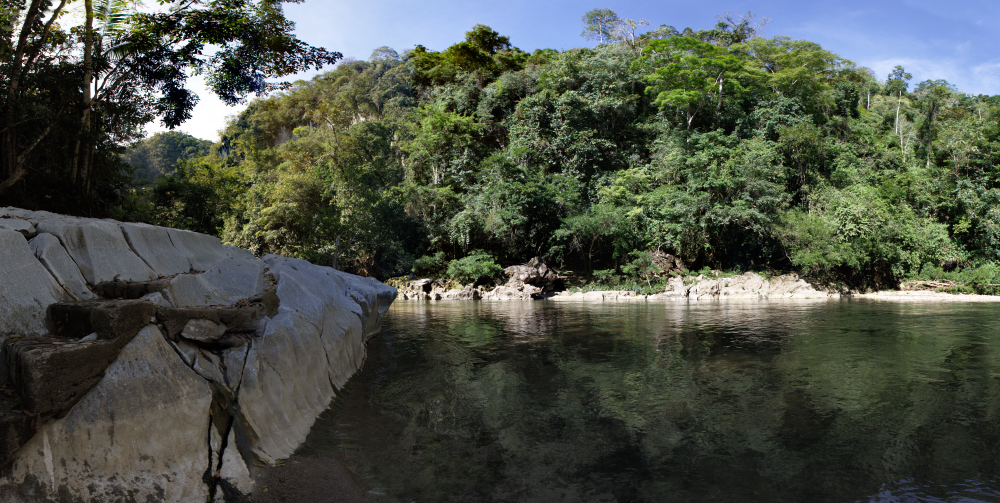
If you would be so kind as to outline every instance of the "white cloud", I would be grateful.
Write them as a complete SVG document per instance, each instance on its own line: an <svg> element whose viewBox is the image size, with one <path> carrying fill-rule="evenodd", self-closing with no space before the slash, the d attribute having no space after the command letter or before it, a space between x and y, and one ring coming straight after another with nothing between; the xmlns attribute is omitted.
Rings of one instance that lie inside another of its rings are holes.
<svg viewBox="0 0 1000 503"><path fill-rule="evenodd" d="M912 83L916 83L925 80L934 80L943 79L956 84L962 71L954 60L943 61L927 59L909 58L889 58L871 62L867 65L874 70L878 77L884 79L892 70L897 65L901 66L914 76Z"/></svg>
<svg viewBox="0 0 1000 503"><path fill-rule="evenodd" d="M982 93L991 95L1000 94L1000 60L994 60L994 61L978 65L972 68L972 73L978 84L978 88L983 89Z"/></svg>
<svg viewBox="0 0 1000 503"><path fill-rule="evenodd" d="M948 59L889 58L870 62L862 64L873 69L876 75L880 80L884 80L896 65L901 65L915 77L910 81L911 89L918 83L925 80L946 80L957 87L960 91L972 94L984 94L991 95L1000 94L1000 59L974 66L958 59Z"/></svg>

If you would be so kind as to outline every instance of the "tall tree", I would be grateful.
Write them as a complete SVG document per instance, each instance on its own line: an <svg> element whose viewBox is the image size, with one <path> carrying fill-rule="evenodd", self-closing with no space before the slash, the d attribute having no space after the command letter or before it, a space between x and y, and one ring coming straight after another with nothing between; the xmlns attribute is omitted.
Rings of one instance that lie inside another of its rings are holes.
<svg viewBox="0 0 1000 503"><path fill-rule="evenodd" d="M527 54L510 44L509 38L501 35L487 26L480 24L465 34L465 40L455 44L440 52L430 51L418 44L410 54L415 72L413 81L422 86L429 86L455 83L464 75L474 77L480 87L484 87L502 72L522 69L527 59Z"/></svg>
<svg viewBox="0 0 1000 503"><path fill-rule="evenodd" d="M33 173L49 172L51 176L73 184L84 193L90 190L98 148L104 148L110 127L119 127L118 134L135 135L144 123L158 115L169 128L188 120L198 97L186 86L190 75L204 74L211 90L230 105L284 86L267 80L336 62L341 54L310 46L293 35L294 24L284 17L281 1L229 0L165 0L166 11L137 13L121 18L119 4L109 1L84 0L83 24L65 33L56 22L69 0L54 4L48 0L31 0L14 8L12 14L21 24L0 26L10 50L0 52L0 67L7 83L0 126L3 157L0 161L0 194ZM55 168L39 154L38 146L49 140L61 145L74 145L70 167ZM61 124L59 118L75 116L76 128ZM52 81L57 72L63 82ZM65 78L76 80L68 86ZM59 138L52 138L58 127Z"/></svg>
<svg viewBox="0 0 1000 503"><path fill-rule="evenodd" d="M769 24L771 20L766 17L758 17L750 11L742 14L735 14L730 11L727 11L715 17L719 20L714 31L716 32L715 39L718 44L727 47L736 44L745 42L758 36L760 29Z"/></svg>
<svg viewBox="0 0 1000 503"><path fill-rule="evenodd" d="M686 128L690 129L695 118L705 107L713 103L719 104L727 88L737 87L735 80L727 79L727 73L734 72L742 67L740 59L723 48L689 37L678 36L665 39L652 40L642 53L642 57L635 63L634 68L652 70L644 79L649 85L646 90L660 109L675 107L684 114Z"/></svg>
<svg viewBox="0 0 1000 503"><path fill-rule="evenodd" d="M582 20L585 26L581 36L588 40L597 40L602 44L613 39L621 21L617 14L613 11L609 9L593 9L583 15Z"/></svg>
<svg viewBox="0 0 1000 503"><path fill-rule="evenodd" d="M897 104L895 122L894 126L896 133L900 135L900 147L903 148L903 139L899 123L899 117L901 106L902 95L907 91L908 81L912 79L912 75L906 71L901 65L896 65L893 70L888 76L886 84L886 88L889 93L897 96Z"/></svg>
<svg viewBox="0 0 1000 503"><path fill-rule="evenodd" d="M627 45L633 49L637 49L637 39L638 35L636 31L639 27L648 26L650 21L643 19L637 20L627 19L622 19L614 31L617 37L622 44Z"/></svg>
<svg viewBox="0 0 1000 503"><path fill-rule="evenodd" d="M30 168L29 156L52 131L56 124L56 119L68 111L69 105L67 97L63 95L43 109L31 106L36 101L26 97L38 91L38 86L32 79L53 68L52 62L44 57L46 53L59 47L67 35L54 24L67 5L67 0L62 0L56 5L44 0L32 0L4 7L4 21L1 25L3 49L0 54L6 91L4 98L0 139L3 151L0 161L0 194L25 177Z"/></svg>

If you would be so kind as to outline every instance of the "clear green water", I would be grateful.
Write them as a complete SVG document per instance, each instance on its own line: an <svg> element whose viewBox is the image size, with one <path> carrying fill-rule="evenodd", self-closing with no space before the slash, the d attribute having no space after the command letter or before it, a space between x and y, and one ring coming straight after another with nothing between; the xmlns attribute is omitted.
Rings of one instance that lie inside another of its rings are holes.
<svg viewBox="0 0 1000 503"><path fill-rule="evenodd" d="M387 315L382 333L370 341L366 365L317 423L299 456L342 458L388 499L423 502L840 501L1000 501L1000 305L888 303L843 300L814 302L560 304L549 302L501 303L396 303Z"/></svg>

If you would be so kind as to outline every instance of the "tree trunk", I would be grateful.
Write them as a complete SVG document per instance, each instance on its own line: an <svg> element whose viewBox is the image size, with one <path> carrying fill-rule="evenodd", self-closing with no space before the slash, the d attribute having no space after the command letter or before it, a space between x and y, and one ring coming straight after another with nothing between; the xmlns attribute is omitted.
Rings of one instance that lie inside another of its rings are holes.
<svg viewBox="0 0 1000 503"><path fill-rule="evenodd" d="M27 8L12 55L7 87L6 101L2 114L3 123L0 125L4 130L0 138L0 144L4 152L0 157L0 172L5 177L0 184L0 194L25 177L27 170L27 153L34 149L38 144L52 130L52 122L31 144L28 148L22 151L18 147L18 136L15 124L19 121L15 109L20 97L20 85L30 72L36 59L43 48L53 25L68 1L61 0L49 18L42 27L37 39L29 45L29 40L33 28L42 16L47 5L40 0L31 0Z"/></svg>
<svg viewBox="0 0 1000 503"><path fill-rule="evenodd" d="M78 172L81 179L81 184L89 186L87 158L91 156L85 142L89 136L90 126L90 116L92 104L93 60L93 47L94 43L93 30L94 13L93 8L93 0L85 0L84 59L84 73L82 83L82 89L83 95L82 99L81 128L80 135L75 143L72 165L71 182L76 183ZM84 165L81 169L80 162L81 145L85 149Z"/></svg>
<svg viewBox="0 0 1000 503"><path fill-rule="evenodd" d="M720 73L720 74L717 80L718 82L718 90L719 96L717 104L717 108L716 112L717 114L721 113L721 103L723 98L724 80L724 73Z"/></svg>
<svg viewBox="0 0 1000 503"><path fill-rule="evenodd" d="M89 192L90 190L92 178L92 163L96 146L85 143L86 147L86 152L83 158L82 174L81 179L85 193Z"/></svg>
<svg viewBox="0 0 1000 503"><path fill-rule="evenodd" d="M22 178L24 174L17 164L17 135L12 125L17 121L14 112L21 79L23 60L31 28L40 12L41 0L32 0L29 5L22 25L14 51L8 82L6 102L4 109L4 121L3 144L4 150L2 171L5 179L0 185L0 194Z"/></svg>
<svg viewBox="0 0 1000 503"><path fill-rule="evenodd" d="M899 133L899 107L902 106L903 102L903 93L899 93L899 99L896 100L896 132Z"/></svg>
<svg viewBox="0 0 1000 503"><path fill-rule="evenodd" d="M335 269L339 270L339 263L340 245L339 247L340 241L340 236L338 235L335 240L335 244L331 267Z"/></svg>

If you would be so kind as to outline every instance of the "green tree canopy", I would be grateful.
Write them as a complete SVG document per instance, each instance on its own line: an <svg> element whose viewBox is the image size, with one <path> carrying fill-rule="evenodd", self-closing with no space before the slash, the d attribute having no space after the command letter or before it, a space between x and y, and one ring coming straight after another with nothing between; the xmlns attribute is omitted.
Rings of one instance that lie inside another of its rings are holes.
<svg viewBox="0 0 1000 503"><path fill-rule="evenodd" d="M642 57L636 61L635 67L652 70L644 79L649 85L645 92L653 98L653 104L662 110L672 108L679 110L683 115L686 128L691 129L694 119L707 107L720 104L725 93L736 91L741 87L737 80L726 77L742 68L742 63L738 57L724 49L691 37L678 36L660 40L652 40L642 52Z"/></svg>

